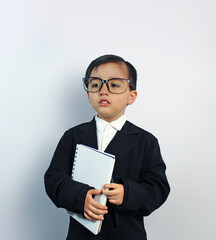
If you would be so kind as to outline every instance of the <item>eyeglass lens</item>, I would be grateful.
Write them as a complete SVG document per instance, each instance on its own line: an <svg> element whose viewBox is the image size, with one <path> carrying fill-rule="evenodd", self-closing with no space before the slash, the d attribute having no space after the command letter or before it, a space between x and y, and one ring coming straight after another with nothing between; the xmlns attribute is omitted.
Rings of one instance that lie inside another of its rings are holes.
<svg viewBox="0 0 216 240"><path fill-rule="evenodd" d="M128 86L128 84L127 80L121 79L115 78L117 79L112 79L108 80L108 88L110 92L115 93L121 93L125 92ZM97 78L90 78L88 82L87 90L91 92L96 92L100 90L102 84L102 80Z"/></svg>

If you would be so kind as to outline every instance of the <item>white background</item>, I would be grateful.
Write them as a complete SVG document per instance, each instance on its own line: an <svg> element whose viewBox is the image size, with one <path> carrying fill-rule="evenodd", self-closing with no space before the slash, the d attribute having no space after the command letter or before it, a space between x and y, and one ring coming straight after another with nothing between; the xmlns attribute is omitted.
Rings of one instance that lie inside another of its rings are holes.
<svg viewBox="0 0 216 240"><path fill-rule="evenodd" d="M109 53L120 55L134 65L138 72L138 97L136 102L127 108L127 116L130 121L151 132L159 139L163 157L167 165L167 174L171 187L171 193L166 203L151 215L145 219L149 240L216 240L215 219L216 212L215 208L216 198L215 185L216 167L215 158L216 152L215 133L216 115L215 111L216 93L216 0L165 0L141 1L115 0L103 1L99 0L83 1L63 0L59 1L51 0L0 0L0 113L0 141L1 145L0 190L0 239L11 240L54 240L65 239L68 227L68 217L64 211L55 207L45 193L43 181L43 176L49 164L57 143L65 130L79 123L90 120L94 115L82 86L81 80L90 61L101 55Z"/></svg>

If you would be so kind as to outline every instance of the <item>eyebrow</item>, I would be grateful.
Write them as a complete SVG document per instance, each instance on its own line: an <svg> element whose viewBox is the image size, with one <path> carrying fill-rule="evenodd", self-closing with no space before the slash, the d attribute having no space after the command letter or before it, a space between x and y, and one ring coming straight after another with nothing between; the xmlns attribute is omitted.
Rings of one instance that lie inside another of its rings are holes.
<svg viewBox="0 0 216 240"><path fill-rule="evenodd" d="M124 80L128 80L130 79L119 77L110 77L112 78L108 78L107 80L114 79L120 79ZM106 80L101 78L100 77L90 76L89 76L89 78L97 78L102 80Z"/></svg>

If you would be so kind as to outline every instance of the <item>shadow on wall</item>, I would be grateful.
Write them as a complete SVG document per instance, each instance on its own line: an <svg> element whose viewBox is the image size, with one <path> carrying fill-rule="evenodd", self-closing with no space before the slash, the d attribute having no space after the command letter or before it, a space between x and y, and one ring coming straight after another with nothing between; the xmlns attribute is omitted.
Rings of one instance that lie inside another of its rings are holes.
<svg viewBox="0 0 216 240"><path fill-rule="evenodd" d="M75 85L73 80L69 80L68 83L67 88L62 91L64 91L64 95L63 110L62 114L64 115L64 120L66 120L66 125L70 127L77 125L84 122L92 120L92 119L95 114L95 112L90 104L88 100L87 94L83 87L81 80ZM74 79L81 79L81 77L78 77Z"/></svg>
<svg viewBox="0 0 216 240"><path fill-rule="evenodd" d="M50 163L54 150L51 143L56 142L55 146L60 139L51 140L48 137L45 142L42 138L37 156L34 156L29 160L35 163L29 171L27 179L24 188L25 193L21 194L22 198L20 201L22 205L21 209L23 221L22 225L23 239L39 240L46 240L48 239L57 240L66 238L69 222L69 217L63 209L59 209L54 205L45 192L44 181L44 175ZM56 99L58 106L56 109L56 113L60 108L61 112L56 114L63 116L57 120L63 121L63 125L67 131L67 129L83 122L91 120L95 113L92 109L88 101L86 93L82 88L75 90L71 87L73 86L72 81L68 81L69 85L64 86L64 89L58 93L58 99ZM62 102L58 100L63 98Z"/></svg>
<svg viewBox="0 0 216 240"><path fill-rule="evenodd" d="M66 238L67 231L69 220L66 214L63 209L59 209L54 205L45 192L44 181L44 176L45 172L48 167L51 158L54 153L50 150L44 150L39 153L37 157L38 158L33 161L38 163L37 166L32 169L29 179L31 179L26 187L25 202L23 207L25 215L25 223L26 227L25 234L28 239L35 240L44 240L48 239L57 240Z"/></svg>

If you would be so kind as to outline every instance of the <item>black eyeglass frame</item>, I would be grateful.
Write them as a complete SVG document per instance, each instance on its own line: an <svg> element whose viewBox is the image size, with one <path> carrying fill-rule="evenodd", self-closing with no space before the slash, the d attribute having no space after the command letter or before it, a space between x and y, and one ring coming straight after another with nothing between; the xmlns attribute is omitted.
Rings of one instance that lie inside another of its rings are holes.
<svg viewBox="0 0 216 240"><path fill-rule="evenodd" d="M127 91L128 86L130 87L131 91L135 90L135 89L131 81L132 80L121 78L113 78L106 80L96 77L85 77L83 78L82 78L84 89L85 91L95 93L101 91L102 88L104 83L106 83L107 88L110 93L117 94L122 94ZM118 93L117 93L110 91L110 89L108 83L110 80L114 80L116 79L125 80L127 83L127 87L124 92ZM92 78L97 79L101 81L102 84L101 84L100 88L96 91L89 91L87 88L88 83L87 80Z"/></svg>

